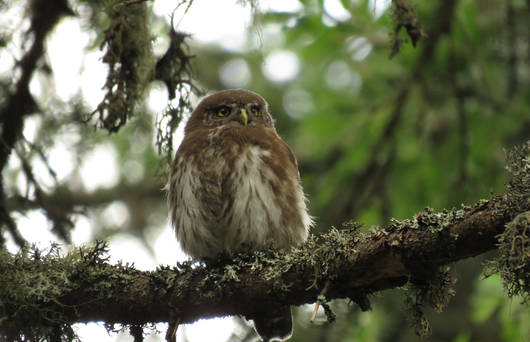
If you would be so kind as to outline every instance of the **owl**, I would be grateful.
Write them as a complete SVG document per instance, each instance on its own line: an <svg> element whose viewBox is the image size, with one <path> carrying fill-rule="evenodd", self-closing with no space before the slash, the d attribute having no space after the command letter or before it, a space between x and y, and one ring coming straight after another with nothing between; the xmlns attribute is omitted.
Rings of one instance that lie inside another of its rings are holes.
<svg viewBox="0 0 530 342"><path fill-rule="evenodd" d="M286 250L305 241L313 221L308 213L305 196L301 185L296 159L291 149L278 135L266 101L259 95L250 91L237 89L219 91L204 98L194 110L185 127L184 138L177 151L171 167L167 189L170 220L182 249L195 259L212 259L219 255L231 256L240 252L269 249ZM255 330L266 341L287 339L292 331L290 307L284 307L254 319Z"/></svg>

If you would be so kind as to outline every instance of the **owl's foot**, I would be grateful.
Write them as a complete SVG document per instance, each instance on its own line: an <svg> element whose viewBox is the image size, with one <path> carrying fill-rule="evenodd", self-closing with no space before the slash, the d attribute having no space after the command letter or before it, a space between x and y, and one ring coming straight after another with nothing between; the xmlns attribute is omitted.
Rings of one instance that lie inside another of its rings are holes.
<svg viewBox="0 0 530 342"><path fill-rule="evenodd" d="M169 323L165 338L166 342L176 342L176 333L178 329L179 324L179 320L173 320L169 322Z"/></svg>
<svg viewBox="0 0 530 342"><path fill-rule="evenodd" d="M288 306L282 306L263 314L259 317L254 318L254 327L259 336L263 339L264 342L273 341L283 341L289 338L292 334L292 319L291 308Z"/></svg>

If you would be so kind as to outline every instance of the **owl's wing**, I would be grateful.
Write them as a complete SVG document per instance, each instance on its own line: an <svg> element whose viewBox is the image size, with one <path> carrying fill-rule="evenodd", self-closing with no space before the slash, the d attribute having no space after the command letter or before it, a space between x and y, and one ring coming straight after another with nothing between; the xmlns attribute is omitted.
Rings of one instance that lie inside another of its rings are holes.
<svg viewBox="0 0 530 342"><path fill-rule="evenodd" d="M286 160L285 161L287 165L283 166L289 169L292 168L296 173L298 177L299 178L300 178L300 174L298 168L298 163L294 153L288 144L283 141L276 133L275 135L276 145L278 145L279 149L283 155L284 155Z"/></svg>
<svg viewBox="0 0 530 342"><path fill-rule="evenodd" d="M203 137L190 134L184 139L175 156L171 170L169 184L168 199L171 221L183 250L188 254L196 258L215 257L220 251L215 233L215 229L224 202L221 193L221 189L215 161L212 157L213 152L208 150L208 145Z"/></svg>

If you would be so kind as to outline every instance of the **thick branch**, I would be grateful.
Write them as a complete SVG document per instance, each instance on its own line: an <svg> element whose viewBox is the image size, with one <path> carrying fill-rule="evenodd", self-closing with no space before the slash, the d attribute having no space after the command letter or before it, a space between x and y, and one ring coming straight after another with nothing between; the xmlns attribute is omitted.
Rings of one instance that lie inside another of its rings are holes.
<svg viewBox="0 0 530 342"><path fill-rule="evenodd" d="M262 252L238 256L228 264L220 262L210 266L185 264L175 268L164 268L151 272L142 272L128 266L108 264L101 256L103 248L83 249L62 257L52 253L46 256L0 254L0 271L3 275L0 288L0 313L8 317L0 317L0 331L19 332L29 328L27 322L52 325L94 321L118 322L129 324L168 321L178 318L181 323L192 322L200 318L240 314L253 317L279 304L299 305L314 302L327 281L327 299L350 298L359 303L368 294L403 285L410 279L422 279L439 266L477 255L497 248L497 236L515 216L530 209L528 198L504 195L479 203L472 207L438 213L427 210L417 215L413 219L397 222L367 234L361 234L355 229L338 231L334 229L322 237L310 239L304 246L289 253L274 254Z"/></svg>

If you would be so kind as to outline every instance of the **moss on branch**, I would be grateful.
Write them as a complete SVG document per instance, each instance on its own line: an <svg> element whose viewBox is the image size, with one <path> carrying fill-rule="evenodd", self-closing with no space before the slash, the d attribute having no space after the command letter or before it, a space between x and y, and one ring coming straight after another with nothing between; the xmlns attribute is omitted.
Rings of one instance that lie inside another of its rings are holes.
<svg viewBox="0 0 530 342"><path fill-rule="evenodd" d="M123 264L112 265L107 261L105 244L99 243L94 246L76 249L63 256L55 245L46 254L36 249L25 249L14 256L4 251L0 254L0 323L1 336L13 340L46 336L74 334L69 325L75 322L101 321L134 325L167 321L178 317L181 323L191 322L201 318L240 314L252 319L278 304L298 305L314 302L321 292L325 283L329 282L325 299L350 298L355 302L370 305L366 295L410 283L422 290L415 296L435 307L442 307L451 293L450 286L441 286L440 281L446 281L448 277L435 278L441 266L497 248L497 237L518 214L530 209L526 198L503 195L462 209L437 213L427 210L409 219L363 234L358 231L358 224L343 230L334 229L319 237L312 237L303 246L288 253L276 252L258 252L240 255L228 262L221 260L209 265L180 264L175 267L161 267L154 271L145 272Z"/></svg>
<svg viewBox="0 0 530 342"><path fill-rule="evenodd" d="M530 249L530 186L530 142L508 153L508 170L512 178L507 187L508 193L459 209L436 212L428 208L408 220L394 221L384 228L373 228L367 233L361 233L359 224L351 223L341 230L333 229L320 237L313 236L302 246L289 252L260 251L239 255L231 260L218 260L207 265L184 263L174 267L164 266L152 271L140 271L128 264L113 265L108 262L106 243L74 249L62 256L58 246L53 246L46 252L27 247L13 255L3 249L0 253L0 340L22 341L47 339L51 341L72 340L76 336L70 325L76 322L103 321L109 324L118 323L138 327L157 322L192 322L200 318L240 314L248 318L255 318L279 305L299 305L313 302L318 298L332 299L349 298L364 310L370 309L369 294L408 284L407 306L417 330L423 334L429 332L429 325L422 313L422 305L429 305L440 312L454 293L454 280L445 265L498 248L501 253L490 269L503 275L508 295L522 295L524 300L529 299Z"/></svg>

